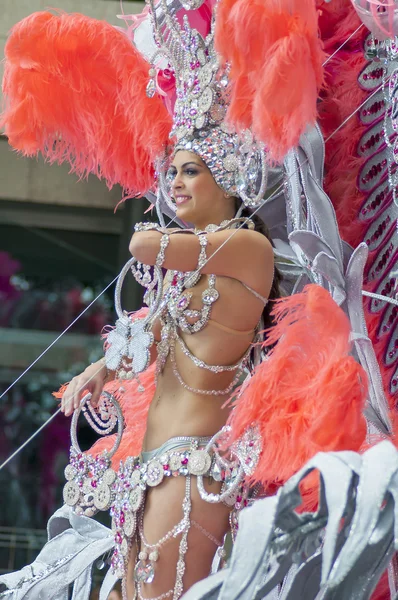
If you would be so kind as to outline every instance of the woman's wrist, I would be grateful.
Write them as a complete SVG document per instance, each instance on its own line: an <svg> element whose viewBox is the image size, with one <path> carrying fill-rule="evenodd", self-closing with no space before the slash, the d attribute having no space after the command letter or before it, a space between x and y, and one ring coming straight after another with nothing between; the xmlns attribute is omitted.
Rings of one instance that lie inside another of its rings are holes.
<svg viewBox="0 0 398 600"><path fill-rule="evenodd" d="M96 367L96 373L102 372L103 377L104 381L106 380L109 375L109 371L106 365L105 357L102 357L102 358L95 362L91 363L90 367Z"/></svg>

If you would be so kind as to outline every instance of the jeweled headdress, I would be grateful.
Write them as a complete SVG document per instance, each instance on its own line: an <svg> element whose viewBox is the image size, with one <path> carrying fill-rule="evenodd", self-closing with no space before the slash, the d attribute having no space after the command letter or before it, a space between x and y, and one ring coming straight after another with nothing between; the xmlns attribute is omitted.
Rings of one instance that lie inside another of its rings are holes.
<svg viewBox="0 0 398 600"><path fill-rule="evenodd" d="M156 80L159 64L166 63L168 71L175 77L175 101L173 109L173 125L169 137L175 141L173 153L179 150L188 150L200 156L212 173L217 184L227 193L232 196L239 196L248 207L255 207L263 198L266 190L268 166L266 162L264 144L256 142L249 129L238 135L233 126L225 120L230 102L230 82L228 77L229 67L221 62L220 57L214 48L215 28L214 11L210 21L210 30L204 35L190 25L188 14L183 14L182 19L178 19L175 9L162 0L156 4L150 0L150 19L157 49L151 58L152 66L150 70L151 77L147 89L147 94L152 98L156 92L157 86ZM158 162L159 192L170 206L174 205L168 193L164 173L167 161ZM191 5L183 4L185 12L190 9L197 11L204 2L196 2Z"/></svg>

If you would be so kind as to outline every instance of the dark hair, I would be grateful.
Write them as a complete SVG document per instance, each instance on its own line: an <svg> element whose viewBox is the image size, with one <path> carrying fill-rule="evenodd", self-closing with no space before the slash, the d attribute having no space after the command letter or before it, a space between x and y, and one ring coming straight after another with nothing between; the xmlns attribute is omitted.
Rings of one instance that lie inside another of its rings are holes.
<svg viewBox="0 0 398 600"><path fill-rule="evenodd" d="M281 297L280 285L283 278L278 268L275 265L274 270L274 276L271 289L269 295L269 301L265 307L262 314L262 319L265 330L273 325L273 319L270 313L271 313L273 306L272 300L274 300ZM269 240L273 247L275 247L269 233L267 226L265 224L257 214L252 215L246 206L241 213L241 218L249 218L254 222L255 230L263 235ZM236 197L235 206L236 213L241 205L241 200Z"/></svg>

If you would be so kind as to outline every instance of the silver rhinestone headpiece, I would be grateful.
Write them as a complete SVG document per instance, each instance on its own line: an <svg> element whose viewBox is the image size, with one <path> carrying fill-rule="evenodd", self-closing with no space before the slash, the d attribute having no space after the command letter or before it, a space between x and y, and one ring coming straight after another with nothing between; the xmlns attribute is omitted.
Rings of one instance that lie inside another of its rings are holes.
<svg viewBox="0 0 398 600"><path fill-rule="evenodd" d="M220 127L214 127L207 130L201 130L199 135L192 135L179 141L175 148L174 153L180 150L186 150L194 153L202 159L210 170L218 186L230 195L237 195L236 177L238 166L237 152L238 150L238 136L233 133L229 133L225 131Z"/></svg>
<svg viewBox="0 0 398 600"><path fill-rule="evenodd" d="M152 60L153 65L160 57L167 62L168 68L174 73L176 84L176 99L173 118L173 126L169 137L176 139L174 153L179 150L188 150L200 156L210 170L217 184L230 195L239 196L248 207L256 207L262 200L266 190L268 169L265 158L265 150L262 144L257 143L249 131L238 135L225 121L229 100L230 90L228 76L228 67L221 66L219 58L214 47L214 31L215 21L213 16L210 32L204 37L190 25L186 14L181 25L176 16L178 0L171 2L160 0L155 4L154 0L149 0L153 33L158 50ZM184 0L180 3L186 10L199 8L201 0L191 0L192 7ZM152 95L155 81L151 80L148 85L148 93ZM160 182L165 182L164 173L158 171Z"/></svg>

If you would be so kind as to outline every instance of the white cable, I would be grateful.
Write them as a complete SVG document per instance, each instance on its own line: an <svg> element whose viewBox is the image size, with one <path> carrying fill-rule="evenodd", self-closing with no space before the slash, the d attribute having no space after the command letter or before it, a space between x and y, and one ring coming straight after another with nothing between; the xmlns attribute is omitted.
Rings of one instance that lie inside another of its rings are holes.
<svg viewBox="0 0 398 600"><path fill-rule="evenodd" d="M398 306L398 299L385 296L380 294L374 293L368 291L362 290L362 295L375 299L389 303Z"/></svg>
<svg viewBox="0 0 398 600"><path fill-rule="evenodd" d="M356 30L352 32L348 38L329 56L323 64L322 66L324 66L341 50L345 45L364 25L362 22L357 28Z"/></svg>
<svg viewBox="0 0 398 600"><path fill-rule="evenodd" d="M55 413L50 416L28 439L20 446L15 450L13 454L8 457L0 466L0 471L24 448L51 422L59 413L61 409L58 409Z"/></svg>
<svg viewBox="0 0 398 600"><path fill-rule="evenodd" d="M61 408L57 408L59 409L49 417L32 435L7 458L0 466L0 471L16 456L18 455L20 451L26 447L48 424L61 412ZM72 398L73 398L79 393L84 390L89 382L103 369L103 364L89 379L85 381L84 385L79 388L73 395Z"/></svg>
<svg viewBox="0 0 398 600"><path fill-rule="evenodd" d="M47 348L30 364L4 392L0 396L1 400L7 392L12 389L17 382L47 353L54 345L81 317L97 300L106 290L114 284L118 277L115 277L97 296L72 322L67 326Z"/></svg>

